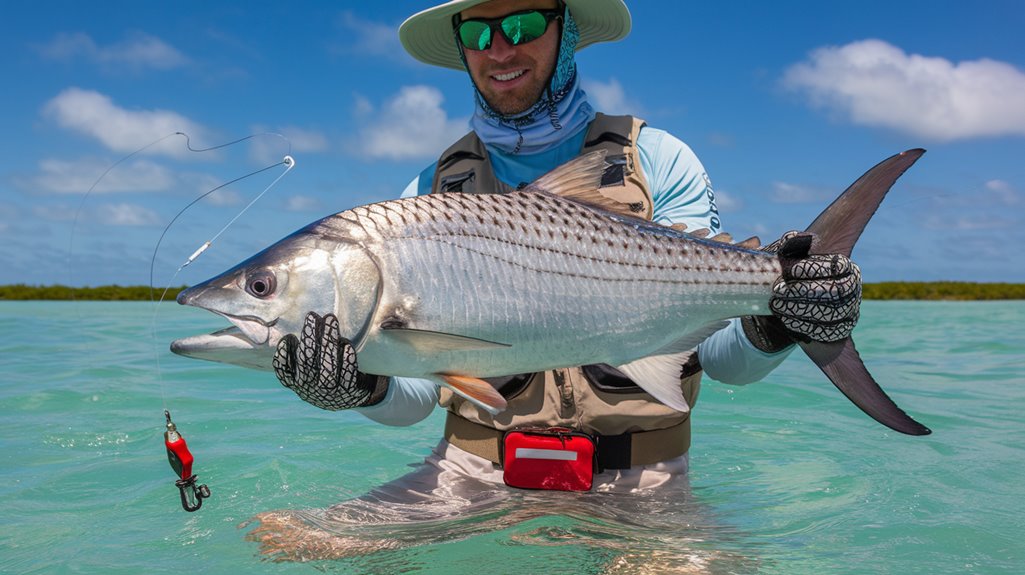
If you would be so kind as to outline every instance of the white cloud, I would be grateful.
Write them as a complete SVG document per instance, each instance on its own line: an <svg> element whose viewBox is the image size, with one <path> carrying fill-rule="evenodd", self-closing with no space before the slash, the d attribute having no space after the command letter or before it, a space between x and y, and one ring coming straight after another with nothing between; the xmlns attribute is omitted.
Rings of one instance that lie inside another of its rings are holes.
<svg viewBox="0 0 1025 575"><path fill-rule="evenodd" d="M321 202L317 199L313 197L300 195L297 195L287 198L285 209L289 211L298 212L306 212L318 210L321 206Z"/></svg>
<svg viewBox="0 0 1025 575"><path fill-rule="evenodd" d="M943 141L990 136L1025 135L1025 85L1025 73L1011 65L990 59L983 59L954 63L946 59L906 53L899 48L880 40L864 40L837 47L823 47L812 52L808 60L791 66L784 74L782 84L789 89L806 94L812 104L846 117L853 123L894 129L920 137Z"/></svg>
<svg viewBox="0 0 1025 575"><path fill-rule="evenodd" d="M105 204L97 207L95 213L98 222L114 226L153 226L161 224L161 218L153 211L140 205L122 203L120 204Z"/></svg>
<svg viewBox="0 0 1025 575"><path fill-rule="evenodd" d="M111 168L109 162L92 159L84 159L76 161L68 161L56 159L44 159L39 162L39 173L33 177L19 182L19 186L30 191L63 194L86 194L91 188L94 193L141 192L156 192L170 190L175 185L175 176L165 167L145 159L125 162Z"/></svg>
<svg viewBox="0 0 1025 575"><path fill-rule="evenodd" d="M67 204L47 203L48 204L34 206L32 209L34 215L39 218L50 221L61 222L69 222L74 221L79 213L79 208L71 206Z"/></svg>
<svg viewBox="0 0 1025 575"><path fill-rule="evenodd" d="M720 212L736 212L744 207L744 202L730 193L719 190L715 190L715 203Z"/></svg>
<svg viewBox="0 0 1025 575"><path fill-rule="evenodd" d="M76 221L112 226L152 226L161 224L162 220L157 213L150 209L136 204L118 203L116 204L102 204L94 206L84 205L76 207L65 204L56 204L38 205L33 208L33 214L40 219L56 222L71 222Z"/></svg>
<svg viewBox="0 0 1025 575"><path fill-rule="evenodd" d="M396 160L433 158L468 131L467 118L450 120L442 107L443 95L438 89L427 86L406 86L393 98L386 102L378 113L366 117L379 119L378 123L364 126L360 131L359 142L352 145L361 153L371 158L382 158ZM370 103L364 100L360 108L365 112Z"/></svg>
<svg viewBox="0 0 1025 575"><path fill-rule="evenodd" d="M18 219L19 211L15 206L7 204L0 203L0 233L4 233L11 229L10 223Z"/></svg>
<svg viewBox="0 0 1025 575"><path fill-rule="evenodd" d="M345 11L340 14L337 23L338 27L345 31L346 45L338 47L334 50L341 54L357 54L386 57L390 59L401 60L412 60L407 57L396 32L397 25L393 23L380 23L361 18L350 11Z"/></svg>
<svg viewBox="0 0 1025 575"><path fill-rule="evenodd" d="M599 111L612 115L622 115L627 114L638 116L644 115L640 105L634 101L628 98L623 87L617 79L611 78L607 83L591 80L582 80L582 86L594 108Z"/></svg>
<svg viewBox="0 0 1025 575"><path fill-rule="evenodd" d="M206 132L205 128L174 112L163 110L129 110L118 106L107 96L95 91L73 87L64 90L45 105L44 114L52 118L62 127L97 139L111 150L126 153L136 152L147 146L145 153L185 157L191 153L175 138L168 138L155 144L159 140L177 132L183 132L198 140Z"/></svg>
<svg viewBox="0 0 1025 575"><path fill-rule="evenodd" d="M984 185L985 189L989 191L993 197L994 203L1001 205L1016 205L1020 203L1021 197L1017 192L1008 182L997 179L986 181Z"/></svg>
<svg viewBox="0 0 1025 575"><path fill-rule="evenodd" d="M70 60L81 57L103 66L127 66L133 68L169 69L183 66L188 63L188 58L179 51L159 38L140 32L130 33L123 41L107 46L99 46L88 34L80 33L59 33L52 41L40 48L40 52L47 57L60 60Z"/></svg>
<svg viewBox="0 0 1025 575"><path fill-rule="evenodd" d="M281 161L286 154L317 153L325 151L329 148L328 138L321 133L314 130L308 130L293 126L287 126L274 130L269 130L261 126L255 126L251 129L257 136L252 140L251 155L252 159L261 164L269 164ZM302 157L296 157L296 163L300 161Z"/></svg>
<svg viewBox="0 0 1025 575"><path fill-rule="evenodd" d="M804 186L777 181L772 183L772 193L769 199L775 203L791 204L804 203L819 203L830 196L825 192Z"/></svg>

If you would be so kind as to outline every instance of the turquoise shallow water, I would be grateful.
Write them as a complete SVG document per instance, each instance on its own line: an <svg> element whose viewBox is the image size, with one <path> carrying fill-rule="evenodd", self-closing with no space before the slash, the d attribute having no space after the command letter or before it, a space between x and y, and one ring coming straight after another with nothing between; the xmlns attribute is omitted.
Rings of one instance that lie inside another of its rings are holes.
<svg viewBox="0 0 1025 575"><path fill-rule="evenodd" d="M0 302L0 573L460 573L468 571L494 573L703 573L1023 573L1025 564L1025 303L867 302L855 338L869 368L900 405L935 431L927 438L904 437L879 426L851 406L806 359L795 354L765 382L737 389L706 381L696 412L690 495L683 501L637 495L627 502L602 498L517 496L496 506L490 516L440 521L395 536L424 544L355 558L302 564L265 562L239 525L267 510L327 507L401 475L430 452L442 429L441 413L411 428L386 428L351 413L326 413L302 404L267 374L182 359L166 351L170 339L223 326L214 315L165 303L155 314L150 303ZM182 512L161 441L165 403L192 447L201 481L210 485L214 495L197 514Z"/></svg>

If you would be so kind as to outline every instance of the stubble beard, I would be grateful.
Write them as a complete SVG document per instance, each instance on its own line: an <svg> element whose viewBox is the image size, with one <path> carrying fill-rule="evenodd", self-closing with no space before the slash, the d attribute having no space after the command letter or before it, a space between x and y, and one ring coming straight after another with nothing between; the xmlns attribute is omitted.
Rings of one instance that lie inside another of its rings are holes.
<svg viewBox="0 0 1025 575"><path fill-rule="evenodd" d="M496 93L490 89L481 92L484 99L491 108L503 116L515 116L527 111L539 101L545 89L544 82L525 86L523 90L505 93Z"/></svg>
<svg viewBox="0 0 1025 575"><path fill-rule="evenodd" d="M551 62L530 62L522 67L535 71L539 68L544 68L546 73L542 75L535 75L530 83L517 90L509 91L494 90L490 88L492 70L483 73L481 78L476 80L478 91L490 107L495 111L504 116L515 116L527 111L540 100L550 80L555 65L554 56ZM503 68L507 69L517 67L506 64Z"/></svg>

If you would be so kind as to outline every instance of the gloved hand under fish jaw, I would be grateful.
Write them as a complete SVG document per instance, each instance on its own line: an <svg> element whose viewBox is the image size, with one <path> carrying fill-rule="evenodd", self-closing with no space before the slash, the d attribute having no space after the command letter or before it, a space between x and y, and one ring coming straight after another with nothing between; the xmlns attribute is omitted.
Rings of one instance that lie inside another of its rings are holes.
<svg viewBox="0 0 1025 575"><path fill-rule="evenodd" d="M384 397L388 384L388 378L359 372L355 351L349 341L341 336L337 317L331 313L323 316L310 312L307 316L300 338L290 333L279 341L273 361L274 371L282 385L294 391L300 399L322 409L334 411L377 404Z"/></svg>

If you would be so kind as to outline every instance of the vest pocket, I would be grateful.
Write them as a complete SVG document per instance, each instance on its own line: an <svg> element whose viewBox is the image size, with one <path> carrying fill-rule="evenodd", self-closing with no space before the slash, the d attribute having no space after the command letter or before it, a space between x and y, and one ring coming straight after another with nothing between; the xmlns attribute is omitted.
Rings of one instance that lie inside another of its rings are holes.
<svg viewBox="0 0 1025 575"><path fill-rule="evenodd" d="M580 367L585 379L590 383L593 388L603 392L617 394L630 394L643 393L643 389L639 387L636 383L619 370L606 364L595 364Z"/></svg>
<svg viewBox="0 0 1025 575"><path fill-rule="evenodd" d="M473 169L467 171L455 174L444 176L440 179L438 192L470 192L470 189L464 189L465 184L473 182L475 174Z"/></svg>
<svg viewBox="0 0 1025 575"><path fill-rule="evenodd" d="M527 373L508 376L482 378L493 386L506 400L511 400L523 392L529 383L534 377L536 373Z"/></svg>

